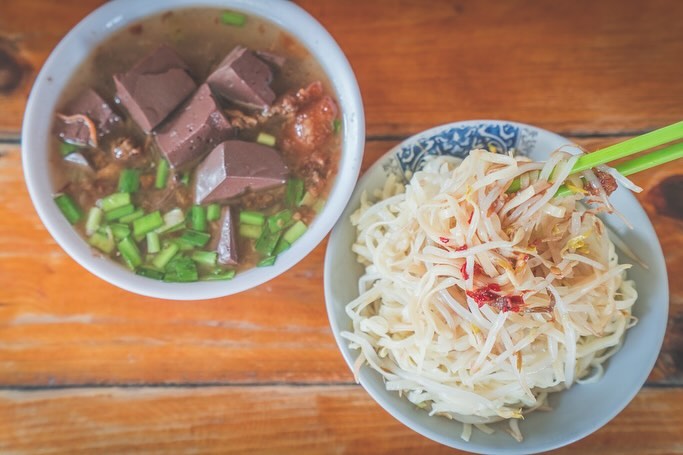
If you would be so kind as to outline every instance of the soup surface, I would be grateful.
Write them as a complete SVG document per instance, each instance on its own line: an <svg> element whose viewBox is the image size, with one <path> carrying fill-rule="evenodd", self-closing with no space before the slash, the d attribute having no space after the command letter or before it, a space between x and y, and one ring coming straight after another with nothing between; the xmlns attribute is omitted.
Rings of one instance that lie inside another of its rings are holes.
<svg viewBox="0 0 683 455"><path fill-rule="evenodd" d="M153 16L120 31L99 46L77 71L62 95L55 116L50 157L55 201L66 217L99 254L105 254L142 275L167 281L189 281L231 278L237 270L270 265L301 236L323 205L333 182L341 148L340 115L330 82L311 54L289 34L261 18L215 9L186 9Z"/></svg>

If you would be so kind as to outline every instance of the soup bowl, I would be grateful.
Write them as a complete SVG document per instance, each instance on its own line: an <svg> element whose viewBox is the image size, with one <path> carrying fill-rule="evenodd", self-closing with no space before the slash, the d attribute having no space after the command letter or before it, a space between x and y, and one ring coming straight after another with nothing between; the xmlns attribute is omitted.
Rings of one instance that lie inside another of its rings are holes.
<svg viewBox="0 0 683 455"><path fill-rule="evenodd" d="M284 0L170 0L163 2L128 0L107 3L89 15L71 30L55 48L40 71L29 97L22 129L22 155L25 180L33 203L44 225L60 246L88 271L116 286L146 296L182 300L190 300L220 297L246 290L270 280L293 266L306 256L320 242L333 226L347 203L357 179L364 148L364 113L359 89L353 72L344 54L332 37L315 19L298 6ZM53 201L54 187L48 164L52 118L61 94L74 73L96 47L116 32L143 18L178 9L204 7L226 9L265 19L296 38L318 62L327 75L340 106L341 118L341 151L337 174L324 207L301 238L292 244L291 248L279 255L274 265L249 269L239 273L230 281L183 283L166 283L139 276L107 257L97 254L66 220Z"/></svg>
<svg viewBox="0 0 683 455"><path fill-rule="evenodd" d="M644 383L654 365L661 347L666 327L669 301L666 268L662 251L655 232L645 212L628 190L620 187L610 198L615 207L633 224L634 229L630 229L616 217L602 217L605 222L648 267L635 264L628 272L629 279L634 280L639 296L632 310L639 322L627 331L622 347L605 365L604 376L595 383L574 384L570 389L550 394L549 401L552 411L546 412L536 411L526 415L518 425L524 437L522 442L515 441L505 430L507 423L501 422L491 425L497 431L489 435L474 429L468 442L461 438L463 427L461 423L444 417L430 416L396 392L388 391L380 374L366 365L361 367L357 376L359 382L376 402L394 417L415 431L442 444L476 453L527 454L550 450L573 442L597 430L618 414L633 398ZM512 149L537 161L545 160L552 151L572 141L540 128L513 122L488 120L477 120L447 124L422 132L391 149L372 166L360 180L348 205L331 234L326 253L324 281L327 312L335 339L348 366L353 370L359 351L350 349L348 341L340 333L353 330L352 322L345 312L345 306L359 295L359 281L363 270L351 248L357 235L349 217L359 208L362 194L381 189L390 173L402 178L421 168L428 156L449 155L464 159L472 148L494 149L502 153ZM621 262L632 262L619 251Z"/></svg>

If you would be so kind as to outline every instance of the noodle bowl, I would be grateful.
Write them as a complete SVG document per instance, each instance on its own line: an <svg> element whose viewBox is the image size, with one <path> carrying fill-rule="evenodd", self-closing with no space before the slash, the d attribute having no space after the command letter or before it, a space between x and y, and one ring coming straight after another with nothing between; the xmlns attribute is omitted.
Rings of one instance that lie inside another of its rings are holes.
<svg viewBox="0 0 683 455"><path fill-rule="evenodd" d="M578 203L584 197L578 177L569 179L577 193L564 198L553 197L578 157L556 151L545 164L476 149L463 161L449 157L434 158L405 185L390 177L378 194L363 195L360 207L350 218L358 233L352 249L366 269L359 281L359 297L347 304L346 312L353 322L353 330L341 333L359 353L355 369L367 364L383 376L388 390L396 391L432 415L441 415L464 422L463 438L469 439L472 423L487 433L486 423L509 418L511 434L521 440L516 423L526 412L545 407L547 394L570 387L575 382L600 380L605 361L620 348L625 331L635 323L630 310L637 297L633 283L625 278L629 265L619 263L614 246L596 212L612 208L601 191L587 207ZM522 175L519 192L505 193L512 181Z"/></svg>

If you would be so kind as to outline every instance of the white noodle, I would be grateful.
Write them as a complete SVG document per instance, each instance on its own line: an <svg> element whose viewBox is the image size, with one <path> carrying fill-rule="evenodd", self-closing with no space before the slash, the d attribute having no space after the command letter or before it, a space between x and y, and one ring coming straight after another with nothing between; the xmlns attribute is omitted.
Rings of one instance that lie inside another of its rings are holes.
<svg viewBox="0 0 683 455"><path fill-rule="evenodd" d="M594 213L578 204L581 194L555 199L554 195L578 158L558 151L544 164L474 149L463 162L446 158L434 158L404 186L393 177L372 197L362 195L360 209L350 217L358 233L352 249L367 270L359 282L360 295L345 307L354 330L341 333L360 354L355 367L366 364L383 375L387 389L395 391L429 413L465 422L461 437L469 440L473 426L484 432L493 431L484 424L509 418L509 433L519 441L522 437L518 424L524 413L547 408L547 394L570 387L575 382L599 381L604 369L603 362L620 348L625 331L635 323L630 309L638 297L632 281L626 280L627 265L620 265L606 228ZM505 189L522 174L522 191L507 195Z"/></svg>

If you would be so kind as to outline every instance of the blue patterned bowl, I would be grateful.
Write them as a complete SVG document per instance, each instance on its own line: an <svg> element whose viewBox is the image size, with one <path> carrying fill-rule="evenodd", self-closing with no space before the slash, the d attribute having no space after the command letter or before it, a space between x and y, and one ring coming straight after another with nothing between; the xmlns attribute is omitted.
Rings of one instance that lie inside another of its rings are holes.
<svg viewBox="0 0 683 455"><path fill-rule="evenodd" d="M432 417L395 393L387 391L379 374L365 366L360 370L359 381L376 402L397 419L415 431L440 443L463 450L480 453L527 454L549 450L569 444L586 436L603 426L623 409L637 393L653 367L662 344L668 313L668 294L667 275L662 251L654 230L644 211L630 192L620 187L611 197L612 202L635 227L631 230L613 216L604 220L650 268L634 265L628 276L635 281L639 295L633 311L640 321L628 331L622 349L608 362L604 377L596 383L575 385L569 390L552 394L549 401L554 411L530 413L519 425L525 440L519 444L504 431L506 423L493 424L497 431L490 436L474 430L469 443L461 439L462 424L442 417ZM348 342L340 337L340 332L352 329L352 325L344 310L345 305L358 296L358 280L363 271L351 249L355 236L355 229L349 221L350 215L359 207L361 193L382 187L389 173L398 174L408 180L413 172L420 169L428 156L447 154L463 158L475 147L504 153L512 149L536 160L545 160L553 150L572 141L539 128L514 122L479 120L453 123L431 129L408 139L389 151L368 170L358 184L344 212L332 232L325 257L325 296L329 320L338 345L350 369L359 353L348 348Z"/></svg>

